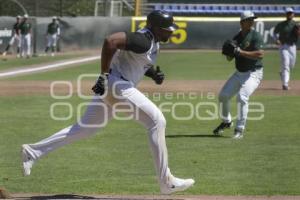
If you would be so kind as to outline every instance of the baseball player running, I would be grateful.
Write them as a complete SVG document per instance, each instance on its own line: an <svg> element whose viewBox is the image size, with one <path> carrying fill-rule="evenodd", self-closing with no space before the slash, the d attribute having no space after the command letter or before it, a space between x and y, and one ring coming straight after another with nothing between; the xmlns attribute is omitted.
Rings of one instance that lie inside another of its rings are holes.
<svg viewBox="0 0 300 200"><path fill-rule="evenodd" d="M60 28L57 21L57 17L55 15L52 19L52 21L49 25L48 23L47 34L47 45L45 51L46 54L51 47L51 56L54 56L54 52L56 51L56 47L58 36L59 34L60 36Z"/></svg>
<svg viewBox="0 0 300 200"><path fill-rule="evenodd" d="M166 121L162 113L155 104L135 87L145 75L151 77L157 84L161 84L164 79L164 74L159 70L153 67L156 61L159 50L159 42L167 42L173 31L177 29L177 25L173 23L173 19L172 15L164 11L154 10L147 17L147 24L145 28L133 33L117 32L107 37L104 42L102 50L101 69L101 74L96 83L92 89L97 94L90 104L81 120L74 125L61 130L48 138L33 144L26 144L22 145L23 170L24 175L30 175L32 166L36 160L56 149L80 139L93 135L99 129L94 125L99 125L104 126L106 122L113 118L117 106L125 108L128 115L140 122L148 131L149 142L151 147L161 192L163 194L170 194L174 192L186 190L194 184L194 179L179 179L172 175L168 163L168 156L165 138Z"/></svg>
<svg viewBox="0 0 300 200"><path fill-rule="evenodd" d="M235 63L236 71L227 81L220 92L219 97L222 117L223 122L212 132L216 135L220 135L224 129L229 128L233 125L232 119L230 113L230 99L235 95L237 95L238 109L238 115L236 127L234 131L233 139L240 139L243 137L248 111L248 103L250 95L254 92L262 80L263 74L262 58L264 53L262 49L263 45L263 40L259 33L254 30L253 28L255 16L253 12L249 11L245 11L241 14L240 23L241 29L238 34L234 36L233 41L226 41L223 46L222 53L227 56L228 61L235 58Z"/></svg>
<svg viewBox="0 0 300 200"><path fill-rule="evenodd" d="M12 36L9 43L6 48L2 55L5 56L6 56L6 55L10 48L15 42L17 45L17 56L18 58L20 53L21 41L19 32L20 20L21 16L17 16L16 18L16 22L13 26Z"/></svg>
<svg viewBox="0 0 300 200"><path fill-rule="evenodd" d="M298 34L298 29L299 29L296 23L293 19L294 15L294 10L290 7L286 9L286 20L281 22L276 25L274 32L274 38L276 42L279 46L280 55L281 59L281 68L280 75L282 83L282 89L285 90L289 90L290 71L294 68L296 61L296 43L298 39L299 35Z"/></svg>
<svg viewBox="0 0 300 200"><path fill-rule="evenodd" d="M25 14L23 20L20 25L21 41L21 57L24 57L26 53L26 57L29 58L31 54L31 25L28 21L28 16L29 15Z"/></svg>

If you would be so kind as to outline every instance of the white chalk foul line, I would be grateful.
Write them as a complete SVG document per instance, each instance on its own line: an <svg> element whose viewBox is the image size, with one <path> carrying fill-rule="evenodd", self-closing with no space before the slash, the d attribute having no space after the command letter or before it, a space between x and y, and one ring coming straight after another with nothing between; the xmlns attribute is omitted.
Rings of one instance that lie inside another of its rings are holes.
<svg viewBox="0 0 300 200"><path fill-rule="evenodd" d="M16 76L14 75L24 74L41 71L49 69L59 68L60 67L69 65L82 63L91 61L99 59L101 59L101 56L94 56L92 57L84 58L75 60L62 62L54 64L51 64L39 67L30 68L17 70L0 73L0 78L3 77Z"/></svg>

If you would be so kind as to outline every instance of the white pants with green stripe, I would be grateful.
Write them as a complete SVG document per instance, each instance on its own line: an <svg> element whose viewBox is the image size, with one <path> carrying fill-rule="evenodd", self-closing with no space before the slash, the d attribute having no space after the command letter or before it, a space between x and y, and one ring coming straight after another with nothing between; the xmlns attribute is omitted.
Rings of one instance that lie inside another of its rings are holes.
<svg viewBox="0 0 300 200"><path fill-rule="evenodd" d="M230 100L233 96L237 95L237 111L238 109L237 116L236 129L242 130L246 129L245 128L248 112L248 103L250 95L254 92L259 85L262 79L263 75L263 67L253 72L242 72L236 71L227 81L220 92L219 96L219 100L221 108L221 117L223 121L228 123L232 121L232 117L230 113Z"/></svg>
<svg viewBox="0 0 300 200"><path fill-rule="evenodd" d="M280 73L282 82L282 85L287 86L289 85L290 75L290 70L294 68L296 61L296 47L295 43L294 45L282 44L279 49L281 58L281 69Z"/></svg>

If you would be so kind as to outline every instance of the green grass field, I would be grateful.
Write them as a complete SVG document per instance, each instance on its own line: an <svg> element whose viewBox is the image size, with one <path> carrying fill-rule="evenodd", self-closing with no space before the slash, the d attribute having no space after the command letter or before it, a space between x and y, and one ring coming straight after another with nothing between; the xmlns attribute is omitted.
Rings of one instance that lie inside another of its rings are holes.
<svg viewBox="0 0 300 200"><path fill-rule="evenodd" d="M37 162L33 169L31 177L23 177L21 173L20 144L36 142L71 124L75 121L75 115L71 120L63 121L55 121L50 118L49 110L51 103L57 102L48 95L36 95L34 96L0 96L1 113L0 118L0 186L4 187L13 193L31 192L38 193L115 194L158 194L159 191L155 176L154 167L146 135L144 128L135 122L113 121L100 133L90 138L62 148L48 155ZM168 147L170 167L174 174L179 177L193 177L196 181L195 186L183 194L252 195L300 195L300 149L299 130L300 96L284 96L254 95L250 100L261 103L265 106L264 119L257 121L248 121L244 140L235 141L231 139L233 129L224 132L224 137L212 137L212 129L219 123L219 119L213 120L201 120L194 116L191 120L177 121L169 113L165 113L167 124L166 138ZM159 61L168 78L175 79L225 80L233 71L233 67L218 53L196 52L198 53L162 53ZM75 80L81 73L95 73L99 70L96 63L93 63L59 71L31 75L14 78L7 80ZM271 52L266 54L265 63L265 79L272 80L278 80L278 58L277 53ZM74 95L71 99L58 101L70 103L73 108L85 101ZM217 102L200 97L195 100L186 100L194 105L206 101ZM189 114L184 107L178 107L175 112L180 116L185 116ZM300 80L299 63L292 75L293 79ZM57 114L63 117L67 111L62 109ZM157 104L170 100L153 101ZM200 115L206 115L204 107ZM182 99L175 99L171 102L178 102ZM237 111L233 108L233 114Z"/></svg>
<svg viewBox="0 0 300 200"><path fill-rule="evenodd" d="M167 79L180 80L225 80L234 72L234 62L228 62L223 55L222 57L219 52L206 52L184 53L167 53L165 52L160 54L158 62L165 74ZM81 65L81 67L75 68L70 68L62 70L58 73L55 71L47 73L29 75L12 78L12 80L76 80L79 75L84 74L98 74L100 69L99 61L94 61L96 62ZM277 51L269 51L271 52L266 52L264 60L264 80L278 80L279 76L280 64L279 56ZM292 79L300 80L300 65L298 61L292 74ZM298 51L298 57L300 57L300 53Z"/></svg>

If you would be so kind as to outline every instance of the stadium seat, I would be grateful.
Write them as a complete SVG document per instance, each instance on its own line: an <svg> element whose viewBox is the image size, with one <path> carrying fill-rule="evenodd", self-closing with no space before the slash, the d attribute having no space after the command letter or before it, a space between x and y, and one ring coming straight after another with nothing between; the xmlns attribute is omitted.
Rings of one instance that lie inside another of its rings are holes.
<svg viewBox="0 0 300 200"><path fill-rule="evenodd" d="M257 14L272 15L280 14L284 14L285 12L286 7L290 7L290 5L276 5L254 4L248 4L250 5L240 4L237 5L233 4L193 4L173 3L154 3L154 9L161 10L165 10L171 12L175 14L186 15L209 14L207 15L214 14L239 14L244 11L246 10L250 10ZM300 5L293 5L294 11L296 14L300 14Z"/></svg>

